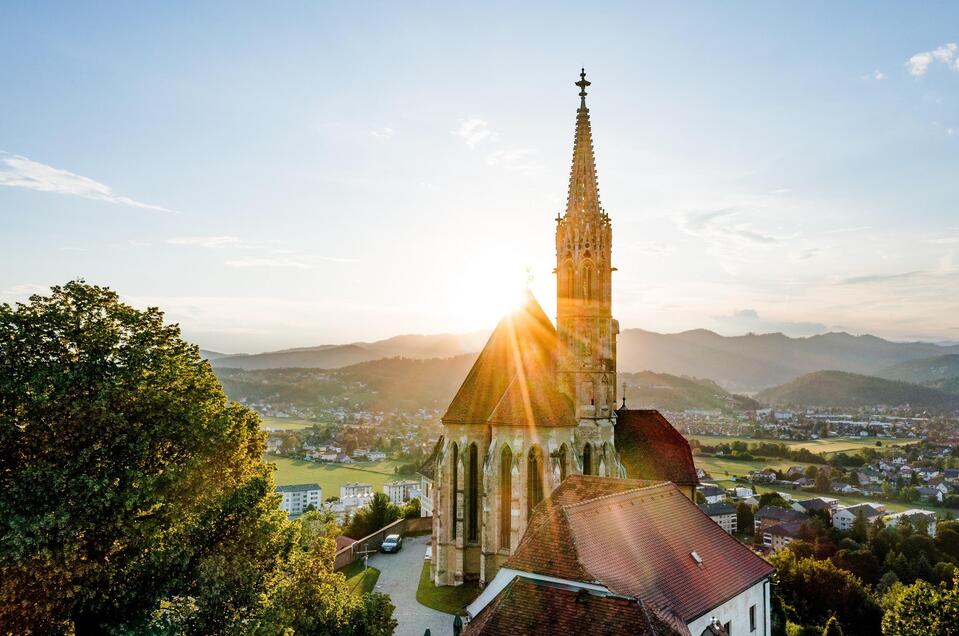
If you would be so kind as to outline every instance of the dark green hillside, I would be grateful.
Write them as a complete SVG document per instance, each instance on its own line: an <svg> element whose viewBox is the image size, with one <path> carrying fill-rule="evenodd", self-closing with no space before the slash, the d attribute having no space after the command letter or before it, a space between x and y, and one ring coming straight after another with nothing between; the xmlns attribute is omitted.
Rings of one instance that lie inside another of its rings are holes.
<svg viewBox="0 0 959 636"><path fill-rule="evenodd" d="M906 362L892 366L880 371L877 375L884 378L917 384L953 393L959 393L959 354L950 354Z"/></svg>
<svg viewBox="0 0 959 636"><path fill-rule="evenodd" d="M626 383L627 405L631 408L654 408L660 410L678 411L688 409L717 409L726 412L759 408L759 403L747 397L730 393L711 380L677 376L668 374L644 371L637 373L619 373L619 380Z"/></svg>
<svg viewBox="0 0 959 636"><path fill-rule="evenodd" d="M803 407L807 406L830 407L867 407L879 405L897 406L906 404L921 408L946 409L959 407L959 396L951 395L932 388L869 376L837 371L820 371L804 375L791 382L762 391L755 397L761 402L775 406Z"/></svg>

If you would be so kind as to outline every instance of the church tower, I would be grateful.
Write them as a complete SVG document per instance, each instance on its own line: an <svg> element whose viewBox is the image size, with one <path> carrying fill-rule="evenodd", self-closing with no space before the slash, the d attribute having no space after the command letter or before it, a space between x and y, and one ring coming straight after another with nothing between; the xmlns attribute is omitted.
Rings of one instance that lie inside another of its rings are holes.
<svg viewBox="0 0 959 636"><path fill-rule="evenodd" d="M556 218L557 329L559 338L558 377L560 388L574 403L577 420L606 420L611 427L616 403L616 339L618 324L611 316L611 273L616 270L611 266L611 222L600 203L589 115L585 100L590 82L586 80L584 69L575 85L580 88L580 105L577 111L574 146L566 212Z"/></svg>

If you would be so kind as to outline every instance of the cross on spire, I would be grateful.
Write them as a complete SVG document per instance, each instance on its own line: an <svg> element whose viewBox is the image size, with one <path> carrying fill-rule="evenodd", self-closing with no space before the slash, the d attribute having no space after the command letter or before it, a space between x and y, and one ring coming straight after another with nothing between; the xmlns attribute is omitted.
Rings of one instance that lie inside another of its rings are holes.
<svg viewBox="0 0 959 636"><path fill-rule="evenodd" d="M585 98L587 95L586 88L592 84L586 80L585 69L581 67L580 81L573 83L580 88L579 96L581 97L581 107L585 109Z"/></svg>

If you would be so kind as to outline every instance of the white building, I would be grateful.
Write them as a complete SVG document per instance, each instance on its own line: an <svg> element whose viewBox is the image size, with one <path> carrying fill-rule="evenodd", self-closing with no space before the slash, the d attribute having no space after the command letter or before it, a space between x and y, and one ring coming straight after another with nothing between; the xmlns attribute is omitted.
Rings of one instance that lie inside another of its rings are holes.
<svg viewBox="0 0 959 636"><path fill-rule="evenodd" d="M386 453L379 451L371 451L366 454L367 461L375 462L382 461L386 459Z"/></svg>
<svg viewBox="0 0 959 636"><path fill-rule="evenodd" d="M709 517L723 528L723 530L730 534L737 532L737 513L736 508L729 504L724 502L719 502L715 503L706 503L699 506Z"/></svg>
<svg viewBox="0 0 959 636"><path fill-rule="evenodd" d="M340 484L340 500L342 501L352 497L363 496L371 497L373 493L373 488L372 484L355 482Z"/></svg>
<svg viewBox="0 0 959 636"><path fill-rule="evenodd" d="M911 522L914 517L926 520L928 534L934 537L936 533L937 517L935 512L919 509L910 509L905 511L888 515L884 517L884 521L887 527L894 527L905 521Z"/></svg>
<svg viewBox="0 0 959 636"><path fill-rule="evenodd" d="M403 480L385 483L383 487L384 492L393 504L397 505L401 505L413 498L419 494L419 482L414 480Z"/></svg>
<svg viewBox="0 0 959 636"><path fill-rule="evenodd" d="M316 510L320 508L322 500L322 489L318 484L314 483L304 484L281 486L276 487L276 492L282 494L282 499L279 507L290 515L300 515L306 510L308 506L313 505Z"/></svg>
<svg viewBox="0 0 959 636"><path fill-rule="evenodd" d="M832 513L832 525L837 529L843 531L851 529L857 518L861 514L863 515L867 524L871 524L885 512L885 506L880 504L868 503L864 503L851 506L838 506Z"/></svg>

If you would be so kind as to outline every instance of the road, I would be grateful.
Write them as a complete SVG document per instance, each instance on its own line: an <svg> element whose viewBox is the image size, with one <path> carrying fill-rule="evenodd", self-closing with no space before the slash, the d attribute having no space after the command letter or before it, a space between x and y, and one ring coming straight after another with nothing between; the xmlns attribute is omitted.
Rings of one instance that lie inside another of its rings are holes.
<svg viewBox="0 0 959 636"><path fill-rule="evenodd" d="M369 558L369 565L380 570L381 574L376 585L375 590L389 595L396 608L394 615L399 625L394 633L398 636L422 636L427 628L431 630L431 636L447 636L452 634L453 615L427 608L416 601L416 592L424 560L425 551L431 537L425 536L405 538L403 548L396 554L377 553Z"/></svg>

